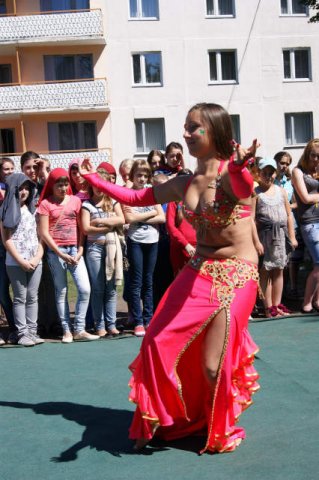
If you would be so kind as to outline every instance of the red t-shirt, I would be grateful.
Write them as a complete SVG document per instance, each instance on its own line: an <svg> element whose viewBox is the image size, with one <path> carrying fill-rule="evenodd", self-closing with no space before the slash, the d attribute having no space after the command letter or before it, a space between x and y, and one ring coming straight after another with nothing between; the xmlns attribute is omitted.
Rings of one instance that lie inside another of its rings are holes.
<svg viewBox="0 0 319 480"><path fill-rule="evenodd" d="M49 232L56 244L60 246L71 245L78 245L78 232L77 217L81 209L81 200L75 196L69 196L69 201L65 204L61 204L54 201L52 197L43 200L37 209L37 214L48 216L49 218Z"/></svg>

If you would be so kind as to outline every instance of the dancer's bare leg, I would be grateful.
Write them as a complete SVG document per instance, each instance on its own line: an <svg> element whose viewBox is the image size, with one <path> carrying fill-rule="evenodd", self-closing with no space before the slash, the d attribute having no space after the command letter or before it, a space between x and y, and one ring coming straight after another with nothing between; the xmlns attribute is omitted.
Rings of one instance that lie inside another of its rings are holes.
<svg viewBox="0 0 319 480"><path fill-rule="evenodd" d="M215 388L219 367L223 351L226 332L226 313L224 309L217 314L208 326L203 346L203 367L205 376L213 389Z"/></svg>

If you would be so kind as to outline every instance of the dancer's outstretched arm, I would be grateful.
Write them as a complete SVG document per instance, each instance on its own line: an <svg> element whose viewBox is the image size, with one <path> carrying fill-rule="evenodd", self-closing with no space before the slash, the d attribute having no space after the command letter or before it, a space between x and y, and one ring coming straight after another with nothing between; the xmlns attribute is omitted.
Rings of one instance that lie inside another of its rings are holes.
<svg viewBox="0 0 319 480"><path fill-rule="evenodd" d="M145 188L141 190L135 190L119 186L104 180L96 173L94 167L89 159L84 159L80 167L80 173L89 183L119 202L126 205L133 206L144 206L167 203L168 202L182 199L187 180L185 177L176 177L165 183L152 188Z"/></svg>

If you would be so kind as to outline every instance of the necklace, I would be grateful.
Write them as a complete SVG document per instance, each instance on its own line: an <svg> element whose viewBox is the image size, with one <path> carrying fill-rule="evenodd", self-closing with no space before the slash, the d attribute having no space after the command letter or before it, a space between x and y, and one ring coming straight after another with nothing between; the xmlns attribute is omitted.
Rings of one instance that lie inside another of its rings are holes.
<svg viewBox="0 0 319 480"><path fill-rule="evenodd" d="M218 173L215 179L210 182L207 186L207 188L213 189L217 189L220 188L221 184L221 172L218 172Z"/></svg>

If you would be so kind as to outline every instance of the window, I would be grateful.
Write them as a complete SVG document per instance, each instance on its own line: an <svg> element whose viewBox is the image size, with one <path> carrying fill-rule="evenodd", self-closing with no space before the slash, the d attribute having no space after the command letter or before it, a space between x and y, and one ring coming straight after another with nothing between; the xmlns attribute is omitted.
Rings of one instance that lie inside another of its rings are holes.
<svg viewBox="0 0 319 480"><path fill-rule="evenodd" d="M229 16L233 17L235 15L234 4L233 0L206 0L207 17L208 16Z"/></svg>
<svg viewBox="0 0 319 480"><path fill-rule="evenodd" d="M90 7L90 0L40 0L40 10L46 12L52 11L75 10L88 10Z"/></svg>
<svg viewBox="0 0 319 480"><path fill-rule="evenodd" d="M238 115L230 115L232 123L233 131L233 138L237 141L235 142L241 143L241 139L240 124L240 116Z"/></svg>
<svg viewBox="0 0 319 480"><path fill-rule="evenodd" d="M159 17L158 0L130 0L130 18L139 19L158 19Z"/></svg>
<svg viewBox="0 0 319 480"><path fill-rule="evenodd" d="M11 64L0 64L0 84L8 84L12 83L12 73Z"/></svg>
<svg viewBox="0 0 319 480"><path fill-rule="evenodd" d="M15 133L14 129L0 129L0 153L11 154L15 152Z"/></svg>
<svg viewBox="0 0 319 480"><path fill-rule="evenodd" d="M92 121L84 122L60 122L48 123L48 127L49 147L50 151L66 151L96 149L97 147L96 126L96 122Z"/></svg>
<svg viewBox="0 0 319 480"><path fill-rule="evenodd" d="M281 14L284 15L308 15L308 8L304 5L298 0L281 0Z"/></svg>
<svg viewBox="0 0 319 480"><path fill-rule="evenodd" d="M140 53L132 55L133 67L133 81L134 85L139 85L144 86L148 85L159 86L162 84L161 71L161 53L157 52L150 52L146 53Z"/></svg>
<svg viewBox="0 0 319 480"><path fill-rule="evenodd" d="M7 12L6 4L6 0L0 0L0 14L6 14Z"/></svg>
<svg viewBox="0 0 319 480"><path fill-rule="evenodd" d="M94 75L93 72L93 58L91 54L87 54L83 55L54 55L44 56L44 60L45 80L49 81L53 80L85 79L86 78L92 79Z"/></svg>
<svg viewBox="0 0 319 480"><path fill-rule="evenodd" d="M306 144L313 136L313 121L312 112L306 112L304 113L289 113L285 114L286 143L287 145Z"/></svg>
<svg viewBox="0 0 319 480"><path fill-rule="evenodd" d="M210 78L210 82L217 83L236 83L237 81L236 53L236 51L209 51L209 62Z"/></svg>
<svg viewBox="0 0 319 480"><path fill-rule="evenodd" d="M136 140L137 152L142 152L149 153L152 149L165 150L166 143L165 138L165 127L163 118L159 118L155 119L136 119L135 122L136 136Z"/></svg>
<svg viewBox="0 0 319 480"><path fill-rule="evenodd" d="M283 59L284 75L284 79L295 80L297 79L302 80L310 80L311 75L310 68L310 48L304 49L287 49L283 50Z"/></svg>

